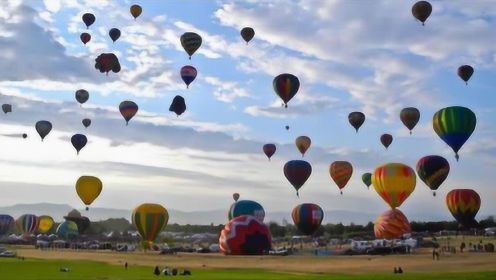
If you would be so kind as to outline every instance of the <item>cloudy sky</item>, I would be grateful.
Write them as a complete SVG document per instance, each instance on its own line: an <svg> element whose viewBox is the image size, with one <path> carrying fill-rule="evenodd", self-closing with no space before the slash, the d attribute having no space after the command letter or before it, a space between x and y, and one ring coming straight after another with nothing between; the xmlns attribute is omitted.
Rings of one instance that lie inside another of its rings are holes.
<svg viewBox="0 0 496 280"><path fill-rule="evenodd" d="M411 16L412 1L311 1L184 1L135 1L143 7L143 13L135 22L129 12L132 1L88 0L9 0L0 12L0 102L13 104L13 113L0 116L0 205L43 202L62 203L83 207L73 189L77 178L84 174L101 177L105 189L95 203L96 207L131 208L143 202L156 202L182 211L225 209L232 203L232 192L239 192L242 198L258 200L268 211L288 211L301 202L313 202L328 210L336 209L380 213L388 207L373 190L367 190L360 180L361 174L387 162L402 162L414 167L420 157L430 154L440 154L450 160L451 172L435 199L420 179L414 192L401 208L407 216L430 218L450 215L444 203L444 195L453 188L474 188L482 197L481 215L494 214L496 149L495 105L496 71L496 11L493 1L432 1L433 13L424 27ZM470 107L479 118L475 132L460 152L460 162L455 162L452 150L438 138L432 128L432 116L438 109L455 105ZM313 174L301 190L299 199L282 173L284 162L301 157L294 145L294 139L302 134L312 137L312 146L305 157L313 166ZM285 110L272 88L273 77L286 71L298 76L302 85L298 93ZM328 165L335 160L348 160L354 165L354 173L342 197L328 174ZM120 73L100 74L94 67L94 59L103 52L115 52L123 65ZM203 43L190 62L178 39L186 31L196 32L203 37ZM422 118L411 136L399 120L400 109L410 106L420 108ZM127 99L135 101L141 108L127 127L118 110L118 103ZM199 73L197 78L187 90L179 75L179 69L186 64L194 65ZM186 99L188 110L179 118L167 110L172 99L178 93ZM357 135L346 117L350 111L363 111L368 118ZM42 144L33 126L40 119L52 121L54 128ZM69 139L75 133L85 133L90 141L77 157ZM467 87L455 73L461 64L471 64L476 70ZM247 46L238 34L243 26L252 26L257 34ZM262 152L262 144L275 142L279 149L270 163ZM90 91L90 100L81 107L74 99L74 92L81 88ZM395 140L387 152L378 139L382 133L391 133ZM96 22L87 30L80 17L87 12L95 13ZM113 44L107 31L114 27L121 29L122 37ZM89 32L93 39L85 46L79 40L80 32ZM88 116L94 122L85 130L80 121Z"/></svg>

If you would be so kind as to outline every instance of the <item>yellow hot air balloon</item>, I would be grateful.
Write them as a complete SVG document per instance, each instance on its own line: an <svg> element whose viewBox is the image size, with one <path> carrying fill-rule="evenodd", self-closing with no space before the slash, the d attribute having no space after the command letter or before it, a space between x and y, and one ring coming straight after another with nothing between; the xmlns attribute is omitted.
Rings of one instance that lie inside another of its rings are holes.
<svg viewBox="0 0 496 280"><path fill-rule="evenodd" d="M389 204L392 209L399 207L414 190L416 183L416 176L414 170L408 166L401 163L388 163L376 168L374 173L372 176L372 183L377 193Z"/></svg>
<svg viewBox="0 0 496 280"><path fill-rule="evenodd" d="M50 231L54 224L54 221L52 217L45 215L41 215L43 216L39 216L39 219L38 232L44 234Z"/></svg>
<svg viewBox="0 0 496 280"><path fill-rule="evenodd" d="M81 176L76 183L76 190L78 195L83 202L87 206L85 210L89 210L88 206L98 197L102 190L103 185L100 179L96 177L92 176Z"/></svg>
<svg viewBox="0 0 496 280"><path fill-rule="evenodd" d="M300 136L296 138L295 143L302 156L304 156L305 153L309 148L311 144L311 140L309 137L305 136Z"/></svg>
<svg viewBox="0 0 496 280"><path fill-rule="evenodd" d="M132 223L135 225L143 240L143 246L145 249L150 247L150 246L155 240L162 229L167 225L169 218L168 211L162 206L158 204L146 203L142 204L135 208L132 214Z"/></svg>

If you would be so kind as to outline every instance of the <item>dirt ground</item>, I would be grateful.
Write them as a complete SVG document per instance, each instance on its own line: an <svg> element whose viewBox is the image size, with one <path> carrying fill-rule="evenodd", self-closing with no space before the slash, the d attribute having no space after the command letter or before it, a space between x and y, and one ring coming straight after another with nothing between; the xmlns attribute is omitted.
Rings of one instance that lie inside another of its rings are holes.
<svg viewBox="0 0 496 280"><path fill-rule="evenodd" d="M418 251L413 255L367 256L251 256L224 256L220 254L210 254L182 253L170 256L160 255L156 252L126 252L92 251L54 250L40 250L28 248L21 248L17 249L18 255L30 258L80 260L89 260L121 265L127 261L130 265L141 265L146 266L165 265L173 267L196 268L212 268L221 269L252 268L265 269L274 271L309 272L359 273L378 272L391 272L394 266L401 266L404 271L417 272L449 272L472 271L496 271L496 253L470 253L442 254L439 261L432 261L432 255L429 250Z"/></svg>

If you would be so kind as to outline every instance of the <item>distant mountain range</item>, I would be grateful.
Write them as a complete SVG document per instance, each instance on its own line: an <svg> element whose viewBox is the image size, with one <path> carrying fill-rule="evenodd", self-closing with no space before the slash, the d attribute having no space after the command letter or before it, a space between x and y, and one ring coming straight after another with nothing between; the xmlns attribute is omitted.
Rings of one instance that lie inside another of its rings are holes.
<svg viewBox="0 0 496 280"><path fill-rule="evenodd" d="M12 206L0 207L0 214L8 214L16 218L23 214L29 213L37 215L50 215L57 221L62 221L64 216L74 208L66 204L38 203L40 204L17 204ZM221 210L197 211L188 212L172 209L168 209L170 218L169 223L204 225L211 224L224 224L227 220L227 210ZM371 213L342 210L325 211L325 218L323 223L339 223L348 224L352 223L359 224L365 224L376 219L377 213ZM92 207L88 212L83 209L78 209L83 216L87 216L94 221L105 220L111 218L124 218L130 220L131 214L131 210ZM432 213L410 213L409 218L412 221L431 220L429 221L452 220L448 215L444 216L432 217ZM273 221L281 223L285 220L289 223L293 223L289 212L267 212L265 222Z"/></svg>

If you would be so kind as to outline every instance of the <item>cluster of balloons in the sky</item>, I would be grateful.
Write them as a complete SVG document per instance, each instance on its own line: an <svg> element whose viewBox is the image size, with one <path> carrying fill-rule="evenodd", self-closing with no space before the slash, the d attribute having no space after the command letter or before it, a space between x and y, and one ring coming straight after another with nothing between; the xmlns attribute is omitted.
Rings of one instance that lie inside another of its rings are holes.
<svg viewBox="0 0 496 280"><path fill-rule="evenodd" d="M416 185L416 174L433 192L433 196L446 179L450 171L450 164L444 157L437 155L428 155L419 159L416 166L416 172L410 167L401 163L387 163L379 166L374 171L362 174L361 179L368 189L372 184L377 194L392 208L379 216L375 222L374 231L377 238L394 239L410 231L410 225L405 215L398 209L414 190ZM229 221L221 232L219 243L222 252L226 254L261 254L267 252L271 245L271 236L268 227L264 225L265 211L260 203L250 200L239 200L239 193L233 193L234 202L227 213ZM435 113L432 119L432 125L435 132L454 152L457 161L459 158L458 152L474 131L476 124L476 116L469 108L458 106L444 108ZM168 211L160 204L144 203L135 208L132 215L132 221L142 237L144 248L149 248L153 243L162 229L167 225L169 218ZM475 216L480 206L480 197L474 190L464 189L456 189L449 192L446 198L448 208L459 223L465 227L476 226ZM304 235L312 235L319 227L324 217L324 211L320 206L312 203L305 203L295 206L291 214L294 224ZM296 191L297 197L312 173L312 167L310 163L302 159L286 161L283 168L284 175ZM273 78L273 88L285 108L299 91L300 81L294 74L283 73ZM92 176L82 176L76 181L75 190L87 209L103 190L103 184L99 178ZM353 175L353 165L349 161L337 160L329 164L329 175L342 193ZM27 214L17 219L17 224L23 233L31 233L37 230L47 232L54 221L49 217L38 217ZM122 69L117 56L112 53L102 53L95 60L95 68L103 73L118 72ZM194 32L186 32L179 37L181 44L190 59L202 44L202 37ZM399 113L399 119L411 134L420 119L421 113L416 107L405 107ZM424 25L432 12L432 5L426 1L419 1L412 6L412 15ZM126 100L119 103L119 110L127 125L140 109L134 101ZM185 65L180 70L180 76L188 89L199 73L193 65ZM348 121L357 134L367 118L363 112L355 111L348 114ZM185 99L178 95L173 98L169 110L179 116L186 111ZM312 143L311 138L303 135L296 138L295 144L302 157L307 153ZM40 120L35 125L36 130L43 141L53 128L52 123L46 120ZM74 134L71 138L71 142L78 154L89 141L84 134ZM457 71L458 76L467 84L475 70L469 65L461 65ZM0 215L0 234L4 233L14 222L13 218L7 215ZM247 44L256 36L252 27L244 27L240 32L242 38ZM75 92L75 98L81 105L87 102L90 96L88 90L80 89ZM261 148L269 160L275 155L277 148L275 143L267 143ZM68 235L76 230L78 225L69 219L61 228L61 234ZM393 136L388 133L383 133L379 140L386 149L393 143ZM95 23L96 17L90 13L86 13L81 17L87 29ZM135 21L142 13L142 6L132 5L129 10ZM112 41L116 42L122 35L119 29L111 28L108 33ZM91 34L83 32L79 38L85 45L91 41ZM12 104L3 104L2 109L5 114L12 112ZM81 121L85 128L91 127L92 119L86 118Z"/></svg>

